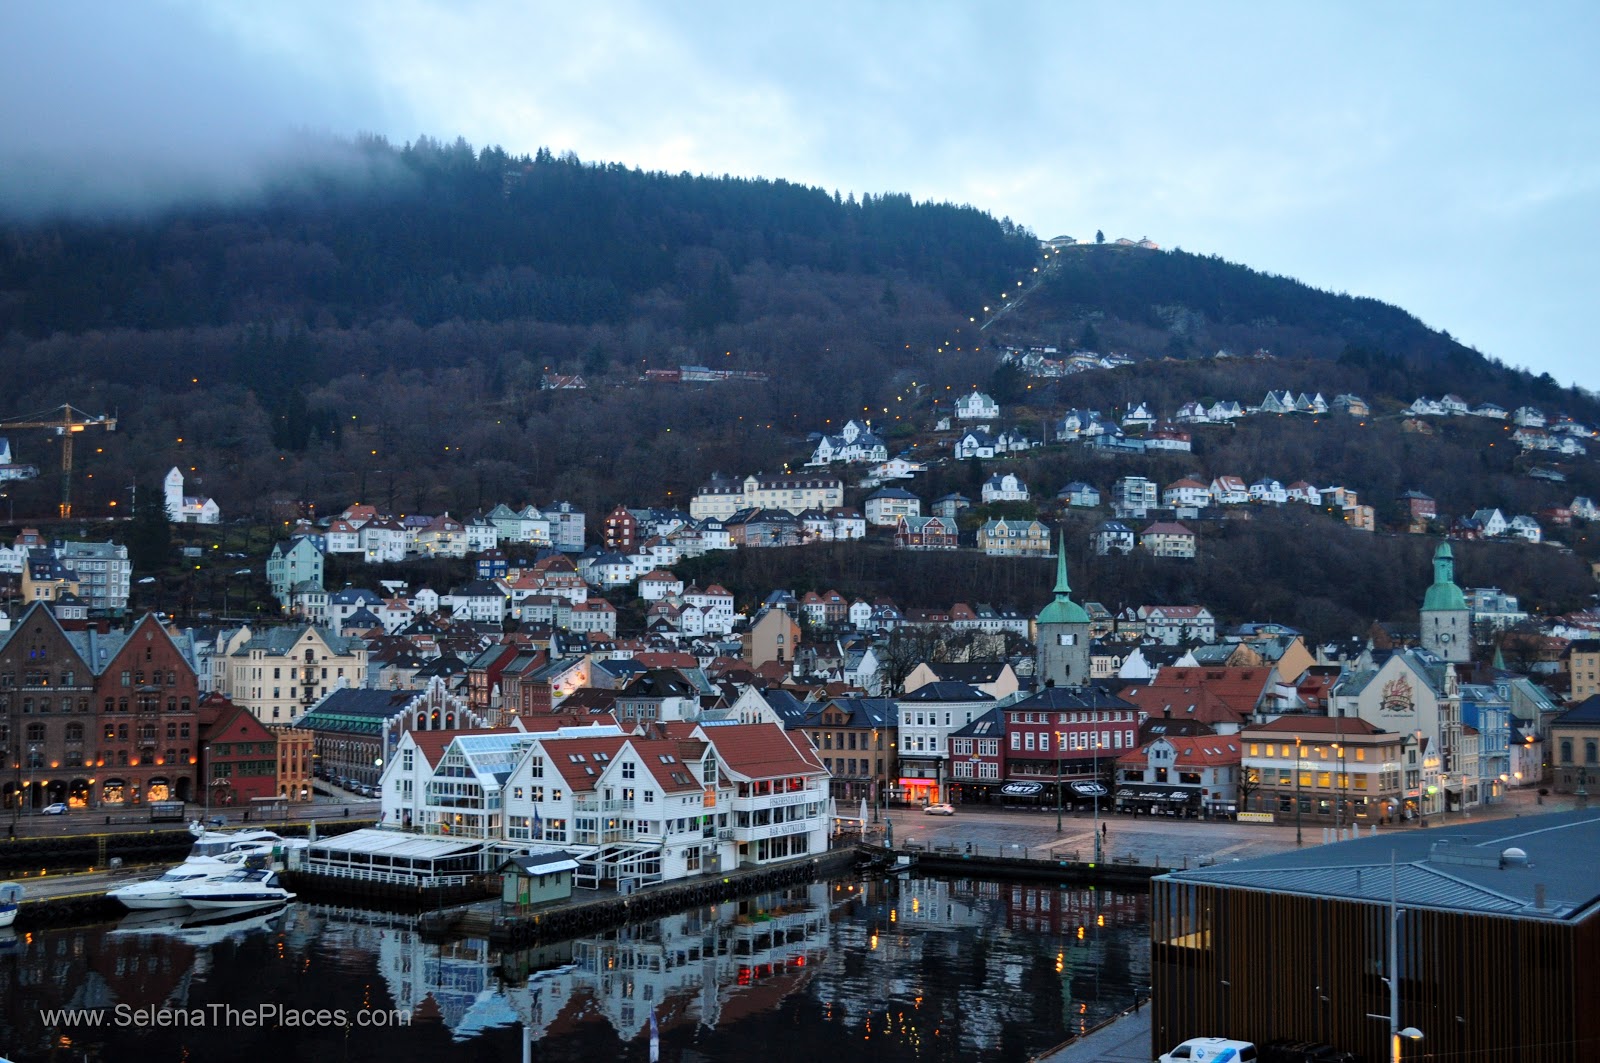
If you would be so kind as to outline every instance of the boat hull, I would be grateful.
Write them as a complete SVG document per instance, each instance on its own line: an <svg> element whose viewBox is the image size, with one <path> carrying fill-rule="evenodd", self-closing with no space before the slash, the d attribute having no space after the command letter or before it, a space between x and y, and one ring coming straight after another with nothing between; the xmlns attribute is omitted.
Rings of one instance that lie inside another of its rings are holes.
<svg viewBox="0 0 1600 1063"><path fill-rule="evenodd" d="M14 924L19 910L19 906L12 904L4 904L0 906L0 928L10 927Z"/></svg>
<svg viewBox="0 0 1600 1063"><path fill-rule="evenodd" d="M208 897L196 896L192 895L184 899L187 904L200 911L250 909L282 904L294 898L295 894L284 891L259 894L236 894Z"/></svg>
<svg viewBox="0 0 1600 1063"><path fill-rule="evenodd" d="M121 894L112 890L107 896L117 901L130 910L147 910L176 909L188 907L188 903L175 890L167 893Z"/></svg>

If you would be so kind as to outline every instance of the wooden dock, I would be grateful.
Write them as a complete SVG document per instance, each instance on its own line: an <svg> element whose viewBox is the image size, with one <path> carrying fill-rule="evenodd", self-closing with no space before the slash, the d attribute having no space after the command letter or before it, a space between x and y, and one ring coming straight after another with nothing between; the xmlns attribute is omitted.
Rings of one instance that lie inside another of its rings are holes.
<svg viewBox="0 0 1600 1063"><path fill-rule="evenodd" d="M421 916L420 925L425 936L443 939L478 935L501 947L523 948L638 922L651 922L674 913L794 885L838 876L862 862L864 854L853 846L763 867L744 868L651 887L625 897L610 891L584 891L570 900L522 909L491 900Z"/></svg>

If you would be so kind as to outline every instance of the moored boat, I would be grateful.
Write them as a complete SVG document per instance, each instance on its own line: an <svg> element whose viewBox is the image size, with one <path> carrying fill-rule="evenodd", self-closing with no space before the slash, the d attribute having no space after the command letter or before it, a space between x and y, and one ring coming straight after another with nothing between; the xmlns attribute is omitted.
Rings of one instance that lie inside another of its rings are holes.
<svg viewBox="0 0 1600 1063"><path fill-rule="evenodd" d="M184 908L187 904L181 893L204 882L223 877L245 869L251 854L242 850L213 857L193 857L169 869L158 878L129 884L108 891L106 895L132 910Z"/></svg>
<svg viewBox="0 0 1600 1063"><path fill-rule="evenodd" d="M279 903L293 899L295 895L282 886L275 872L268 869L240 870L233 874L207 881L182 892L182 899L196 909L206 910L255 908Z"/></svg>
<svg viewBox="0 0 1600 1063"><path fill-rule="evenodd" d="M0 886L0 928L9 927L15 922L23 895L23 888L21 884L16 882L2 882Z"/></svg>

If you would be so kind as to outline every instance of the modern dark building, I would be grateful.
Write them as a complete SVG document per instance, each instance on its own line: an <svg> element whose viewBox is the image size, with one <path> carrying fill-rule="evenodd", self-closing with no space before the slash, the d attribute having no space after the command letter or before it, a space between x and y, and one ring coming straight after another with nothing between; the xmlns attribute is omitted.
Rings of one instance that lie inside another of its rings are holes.
<svg viewBox="0 0 1600 1063"><path fill-rule="evenodd" d="M1391 1059L1392 1031L1411 1031L1400 1043L1400 1059L1559 1063L1600 1058L1600 966L1600 813L1580 811L1404 831L1169 874L1151 883L1152 1056L1189 1037L1217 1035L1264 1043L1279 1039L1329 1043L1372 1063Z"/></svg>

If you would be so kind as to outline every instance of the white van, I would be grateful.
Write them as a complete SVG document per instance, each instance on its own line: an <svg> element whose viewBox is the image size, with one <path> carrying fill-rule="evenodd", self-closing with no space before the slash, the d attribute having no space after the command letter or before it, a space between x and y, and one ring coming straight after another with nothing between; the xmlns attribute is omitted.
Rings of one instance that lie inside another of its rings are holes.
<svg viewBox="0 0 1600 1063"><path fill-rule="evenodd" d="M1203 1037L1186 1040L1158 1059L1156 1063L1226 1063L1254 1063L1258 1058L1256 1046L1252 1042L1216 1037Z"/></svg>

